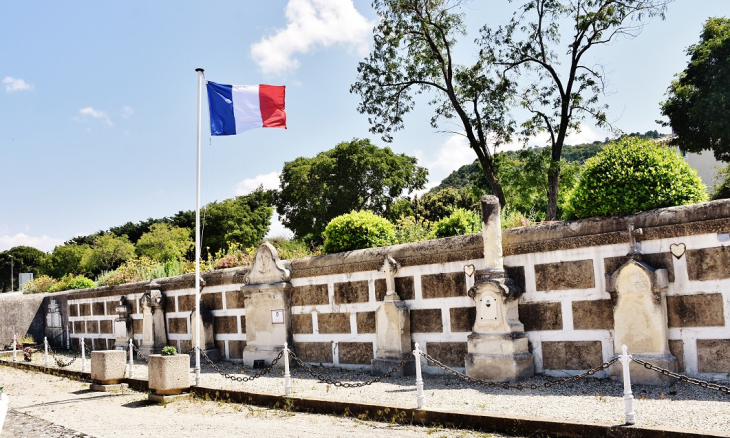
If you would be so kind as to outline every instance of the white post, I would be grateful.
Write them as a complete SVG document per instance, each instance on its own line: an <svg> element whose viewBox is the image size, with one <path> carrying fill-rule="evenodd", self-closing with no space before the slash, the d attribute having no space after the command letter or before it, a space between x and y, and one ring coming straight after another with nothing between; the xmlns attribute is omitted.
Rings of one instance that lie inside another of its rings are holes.
<svg viewBox="0 0 730 438"><path fill-rule="evenodd" d="M71 349L70 338L70 327L71 326L67 325L66 330L66 346L67 350L69 350Z"/></svg>
<svg viewBox="0 0 730 438"><path fill-rule="evenodd" d="M13 336L13 362L16 362L17 345L17 336L15 333Z"/></svg>
<svg viewBox="0 0 730 438"><path fill-rule="evenodd" d="M47 337L44 337L44 349L45 353L44 358L44 366L47 367L48 367L48 349L49 345L47 339Z"/></svg>
<svg viewBox="0 0 730 438"><path fill-rule="evenodd" d="M289 353L288 344L289 343L285 342L284 347L284 359L285 371L284 375L285 385L285 395L290 396L292 391L291 390L291 379L289 367Z"/></svg>
<svg viewBox="0 0 730 438"><path fill-rule="evenodd" d="M196 292L195 305L197 322L194 326L196 327L195 339L195 378L196 386L199 386L201 382L200 369L200 327L197 327L200 323L201 319L200 306L200 262L201 250L200 227L200 182L201 138L202 96L203 68L197 68L198 78L197 115L197 159L196 194L196 216L195 239L195 284Z"/></svg>
<svg viewBox="0 0 730 438"><path fill-rule="evenodd" d="M131 338L129 341L129 378L133 378L134 363L133 358L133 341Z"/></svg>
<svg viewBox="0 0 730 438"><path fill-rule="evenodd" d="M419 343L415 343L415 349L413 353L415 357L416 375L417 397L417 408L422 409L424 405L424 400L425 398L423 388L423 382L421 368L421 363L420 359L421 357L421 353L419 347Z"/></svg>
<svg viewBox="0 0 730 438"><path fill-rule="evenodd" d="M82 372L86 372L86 365L85 346L85 342L83 337L80 338L81 352L81 364L82 368L81 370Z"/></svg>
<svg viewBox="0 0 730 438"><path fill-rule="evenodd" d="M627 345L622 345L622 354L619 359L623 366L624 399L625 403L625 423L631 425L635 424L635 414L633 406L633 401L634 399L631 388L629 367L632 357L627 352Z"/></svg>

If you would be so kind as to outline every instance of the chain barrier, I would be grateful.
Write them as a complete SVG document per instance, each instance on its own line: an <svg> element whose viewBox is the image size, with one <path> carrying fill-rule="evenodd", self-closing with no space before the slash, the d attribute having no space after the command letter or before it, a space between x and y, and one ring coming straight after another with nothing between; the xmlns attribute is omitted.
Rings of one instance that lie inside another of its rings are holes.
<svg viewBox="0 0 730 438"><path fill-rule="evenodd" d="M654 371L663 375L675 378L681 381L699 386L704 388L721 392L726 394L730 394L730 387L724 386L718 384L697 379L682 375L657 366L645 361L631 357L631 359L638 364L643 366L647 369Z"/></svg>
<svg viewBox="0 0 730 438"><path fill-rule="evenodd" d="M134 351L138 357L139 358L141 358L145 363L149 363L148 358L145 356L143 354L139 349L134 343L130 344L132 345Z"/></svg>
<svg viewBox="0 0 730 438"><path fill-rule="evenodd" d="M542 384L532 384L528 385L516 384L511 384L504 382L491 382L472 377L455 370L451 368L424 352L420 352L422 356L433 363L438 367L457 377L462 379L468 382L491 387L497 387L505 389L519 389L517 390L532 389L549 388L553 386L563 385L577 381L587 376L593 375L602 370L606 369L619 360L618 356L602 364L583 373L574 376L559 380L549 381Z"/></svg>
<svg viewBox="0 0 730 438"><path fill-rule="evenodd" d="M259 372L250 376L236 376L225 372L218 367L207 355L203 350L200 350L200 354L211 367L221 375L225 378L233 381L240 382L248 382L267 374L271 371L278 361L282 358L284 354L283 350L273 359L270 365L263 369ZM195 350L195 346L194 348L191 352Z"/></svg>
<svg viewBox="0 0 730 438"><path fill-rule="evenodd" d="M405 357L402 361L389 371L380 376L374 378L365 382L353 383L337 381L331 379L316 371L309 366L296 356L296 354L290 351L291 357L310 374L318 379L320 383L326 383L336 387L353 388L363 387L375 383L380 382L382 379L387 378L405 366L413 357L412 353Z"/></svg>
<svg viewBox="0 0 730 438"><path fill-rule="evenodd" d="M64 368L68 367L75 362L75 361L78 357L79 356L78 351L74 351L74 356L70 361L66 362L56 357L55 352L49 345L49 349L51 353L54 360L59 368Z"/></svg>

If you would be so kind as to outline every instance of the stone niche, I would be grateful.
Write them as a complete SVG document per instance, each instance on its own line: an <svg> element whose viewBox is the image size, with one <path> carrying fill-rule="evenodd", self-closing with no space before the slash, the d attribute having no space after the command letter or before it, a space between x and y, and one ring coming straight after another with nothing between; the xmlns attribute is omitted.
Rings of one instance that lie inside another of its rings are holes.
<svg viewBox="0 0 730 438"><path fill-rule="evenodd" d="M128 347L128 340L132 339L133 331L131 313L131 306L125 296L121 296L115 308L118 317L114 320L114 333L115 335L114 348L120 350L126 350Z"/></svg>
<svg viewBox="0 0 730 438"><path fill-rule="evenodd" d="M291 277L289 267L279 259L276 249L269 242L265 242L257 249L251 270L245 278L245 285L241 287L244 297L244 306L246 310L245 326L246 336L246 346L243 352L243 359L244 365L249 366L259 365L268 366L283 349L285 341L291 349L293 345L292 339L291 296L293 288L289 281ZM281 360L276 365L283 367L285 362Z"/></svg>

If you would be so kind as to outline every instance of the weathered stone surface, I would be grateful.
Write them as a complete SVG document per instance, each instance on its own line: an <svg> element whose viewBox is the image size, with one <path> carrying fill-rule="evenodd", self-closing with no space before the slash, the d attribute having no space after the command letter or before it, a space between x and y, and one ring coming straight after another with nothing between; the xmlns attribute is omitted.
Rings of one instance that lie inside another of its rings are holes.
<svg viewBox="0 0 730 438"><path fill-rule="evenodd" d="M687 269L690 280L697 281L717 280L721 279L730 278L730 247L726 246L721 247L687 250L685 256L687 259Z"/></svg>
<svg viewBox="0 0 730 438"><path fill-rule="evenodd" d="M188 355L179 354L171 356L150 355L148 359L149 363L149 388L155 390L158 395L168 395L179 394L190 387L189 380L189 364L190 360Z"/></svg>
<svg viewBox="0 0 730 438"><path fill-rule="evenodd" d="M73 330L74 334L82 334L86 333L85 326L85 322L83 321L74 321L73 324Z"/></svg>
<svg viewBox="0 0 730 438"><path fill-rule="evenodd" d="M575 330L582 330L601 329L610 330L614 328L614 310L613 305L610 300L593 300L589 301L573 301L572 306L573 322Z"/></svg>
<svg viewBox="0 0 730 438"><path fill-rule="evenodd" d="M79 315L79 311L78 306L77 304L69 304L68 307L69 316L71 317L75 317Z"/></svg>
<svg viewBox="0 0 730 438"><path fill-rule="evenodd" d="M505 266L503 267L507 274L517 285L524 292L526 287L525 278L525 271L524 266Z"/></svg>
<svg viewBox="0 0 730 438"><path fill-rule="evenodd" d="M298 286L293 288L291 301L293 306L318 305L324 305L329 304L328 289L327 284L316 284L314 285L310 285Z"/></svg>
<svg viewBox="0 0 730 438"><path fill-rule="evenodd" d="M460 332L471 332L476 318L476 307L467 307L465 308L453 308L449 309L450 314L451 328L451 333Z"/></svg>
<svg viewBox="0 0 730 438"><path fill-rule="evenodd" d="M359 281L351 282L347 282L339 283L334 283L334 300L336 304L356 303L369 302L368 281Z"/></svg>
<svg viewBox="0 0 730 438"><path fill-rule="evenodd" d="M118 300L115 300L111 301L107 301L103 304L105 304L105 311L107 315L116 315L116 308L118 304Z"/></svg>
<svg viewBox="0 0 730 438"><path fill-rule="evenodd" d="M294 334L309 334L313 333L313 323L312 316L309 312L305 314L292 314L292 328Z"/></svg>
<svg viewBox="0 0 730 438"><path fill-rule="evenodd" d="M101 316L105 315L105 307L103 302L96 302L92 303L92 311L94 316Z"/></svg>
<svg viewBox="0 0 730 438"><path fill-rule="evenodd" d="M99 323L100 329L100 333L105 334L111 334L113 333L112 320L101 320Z"/></svg>
<svg viewBox="0 0 730 438"><path fill-rule="evenodd" d="M562 321L562 312L560 303L525 303L518 306L519 315L519 319L524 325L525 331L556 330L562 330L563 326Z"/></svg>
<svg viewBox="0 0 730 438"><path fill-rule="evenodd" d="M168 332L172 334L184 334L188 333L187 318L168 318Z"/></svg>
<svg viewBox="0 0 730 438"><path fill-rule="evenodd" d="M587 370L598 366L603 362L601 341L543 341L541 344L542 348L543 364L544 369L559 370Z"/></svg>
<svg viewBox="0 0 730 438"><path fill-rule="evenodd" d="M229 340L228 343L229 353L229 357L233 359L242 359L243 352L247 344L246 341L233 340Z"/></svg>
<svg viewBox="0 0 730 438"><path fill-rule="evenodd" d="M678 372L685 372L684 353L684 346L682 340L669 340L669 349L672 355L676 357L677 359Z"/></svg>
<svg viewBox="0 0 730 438"><path fill-rule="evenodd" d="M730 373L730 339L724 339L714 340L710 339L697 339L698 371L701 373Z"/></svg>
<svg viewBox="0 0 730 438"><path fill-rule="evenodd" d="M580 289L585 289L595 287L595 281L593 269L593 260L585 260L553 263L539 264L535 264L536 291L542 291Z"/></svg>
<svg viewBox="0 0 730 438"><path fill-rule="evenodd" d="M237 316L215 316L213 321L214 325L214 334L234 334L239 333L238 329L238 325ZM244 323L241 325L245 327Z"/></svg>
<svg viewBox="0 0 730 438"><path fill-rule="evenodd" d="M395 277L395 289L401 300L410 300L415 299L414 281L412 275L407 277ZM384 279L375 280L375 287L376 301L383 301L387 291L386 282Z"/></svg>
<svg viewBox="0 0 730 438"><path fill-rule="evenodd" d="M641 254L641 260L650 266L655 269L667 269L669 282L674 282L674 270L673 257L670 252L663 253ZM614 272L630 259L628 258L630 257L623 256L619 257L604 258L604 272L610 274Z"/></svg>
<svg viewBox="0 0 730 438"><path fill-rule="evenodd" d="M294 345L296 353L301 360L305 362L316 363L333 363L332 344L329 342L296 342Z"/></svg>
<svg viewBox="0 0 730 438"><path fill-rule="evenodd" d="M721 326L725 325L723 301L722 294L716 293L712 294L679 296L668 296L667 301L668 321L669 327L700 327Z"/></svg>
<svg viewBox="0 0 730 438"><path fill-rule="evenodd" d="M107 344L106 342L107 340L103 338L96 338L91 340L91 345L94 351L95 350L106 350L107 348Z"/></svg>
<svg viewBox="0 0 730 438"><path fill-rule="evenodd" d="M240 289L235 291L229 291L225 292L226 304L226 309L241 309L245 308L244 299L244 293Z"/></svg>
<svg viewBox="0 0 730 438"><path fill-rule="evenodd" d="M433 357L448 366L455 367L465 367L465 357L467 353L467 343L463 342L450 342L436 343L428 342L426 345L426 352ZM429 366L434 364L429 362Z"/></svg>
<svg viewBox="0 0 730 438"><path fill-rule="evenodd" d="M222 310L223 308L222 297L222 293L201 293L201 304L211 310ZM192 296L192 297L194 301L194 296Z"/></svg>
<svg viewBox="0 0 730 438"><path fill-rule="evenodd" d="M166 313L173 312L177 311L176 310L176 303L177 297L171 296L167 296L164 303L164 308Z"/></svg>
<svg viewBox="0 0 730 438"><path fill-rule="evenodd" d="M118 383L125 377L126 365L126 352L123 350L110 350L106 351L91 351L91 379L97 381L102 384L114 384Z"/></svg>
<svg viewBox="0 0 730 438"><path fill-rule="evenodd" d="M319 333L324 334L334 334L351 333L350 318L350 313L332 313L328 314L322 313L318 313L318 325Z"/></svg>
<svg viewBox="0 0 730 438"><path fill-rule="evenodd" d="M91 307L89 303L83 303L79 304L79 315L82 316L90 316L91 314Z"/></svg>
<svg viewBox="0 0 730 438"><path fill-rule="evenodd" d="M98 334L99 332L99 325L98 321L94 320L89 320L91 321L86 321L86 332L90 334Z"/></svg>
<svg viewBox="0 0 730 438"><path fill-rule="evenodd" d="M141 319L133 319L133 332L136 334L141 334L143 330L143 320Z"/></svg>
<svg viewBox="0 0 730 438"><path fill-rule="evenodd" d="M356 314L357 330L358 334L375 333L376 321L375 316L375 312L358 312Z"/></svg>
<svg viewBox="0 0 730 438"><path fill-rule="evenodd" d="M337 344L339 363L344 364L370 364L373 357L373 344L369 342L341 342Z"/></svg>
<svg viewBox="0 0 730 438"><path fill-rule="evenodd" d="M246 346L243 355L244 364L251 367L256 360L264 360L265 365L270 364L283 348L284 343L292 343L291 283L285 281L258 284L250 284L240 287L244 292L246 312L245 322ZM262 263L259 268L254 268L264 278L271 278L284 275L289 271L282 271L279 262L275 263L278 256L271 253L271 245L261 245L258 250L256 258ZM262 268L268 267L270 272L260 272ZM274 312L278 315L277 319L272 316ZM283 367L283 363L276 365Z"/></svg>
<svg viewBox="0 0 730 438"><path fill-rule="evenodd" d="M425 299L433 298L466 296L466 285L464 272L453 272L451 273L444 273L425 275L421 276L421 283L422 297Z"/></svg>
<svg viewBox="0 0 730 438"><path fill-rule="evenodd" d="M195 309L195 295L182 295L177 297L177 304L178 312L190 312ZM202 300L202 293L201 295L201 302Z"/></svg>
<svg viewBox="0 0 730 438"><path fill-rule="evenodd" d="M439 333L443 331L443 324L442 320L441 309L419 309L410 311L410 325L412 333Z"/></svg>

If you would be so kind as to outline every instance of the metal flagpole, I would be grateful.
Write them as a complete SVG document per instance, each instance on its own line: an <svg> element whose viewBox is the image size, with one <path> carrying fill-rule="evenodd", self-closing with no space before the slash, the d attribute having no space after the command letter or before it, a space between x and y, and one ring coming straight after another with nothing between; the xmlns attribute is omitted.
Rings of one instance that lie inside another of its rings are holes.
<svg viewBox="0 0 730 438"><path fill-rule="evenodd" d="M201 107L203 75L204 69L198 67L195 71L198 73L197 120L197 168L196 191L196 216L195 239L195 282L196 294L195 296L196 322L192 327L196 327L195 340L195 378L196 386L200 386L200 327L197 326L201 323L200 304L200 259L201 253L200 230L200 177L201 145Z"/></svg>

